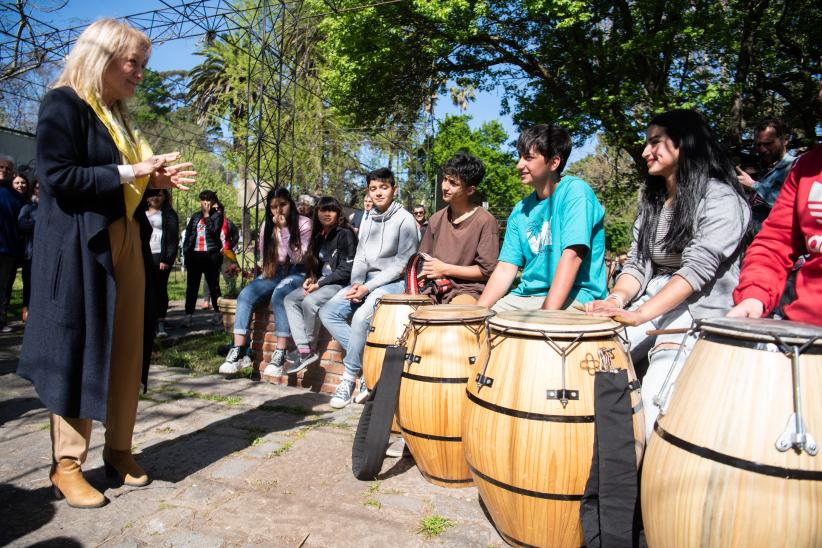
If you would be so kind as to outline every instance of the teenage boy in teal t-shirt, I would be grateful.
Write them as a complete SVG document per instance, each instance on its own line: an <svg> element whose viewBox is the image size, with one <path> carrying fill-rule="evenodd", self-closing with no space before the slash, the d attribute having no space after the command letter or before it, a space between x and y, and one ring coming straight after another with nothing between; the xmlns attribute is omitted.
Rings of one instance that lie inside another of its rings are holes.
<svg viewBox="0 0 822 548"><path fill-rule="evenodd" d="M534 192L517 204L509 216L499 262L477 303L495 310L538 309L557 310L603 298L606 294L605 244L603 218L604 210L588 184L574 176L560 176L571 150L571 136L562 128L554 125L540 124L524 130L516 145L521 158L516 165L522 182L534 188ZM505 295L515 279L519 269L523 269L520 282L514 290Z"/></svg>

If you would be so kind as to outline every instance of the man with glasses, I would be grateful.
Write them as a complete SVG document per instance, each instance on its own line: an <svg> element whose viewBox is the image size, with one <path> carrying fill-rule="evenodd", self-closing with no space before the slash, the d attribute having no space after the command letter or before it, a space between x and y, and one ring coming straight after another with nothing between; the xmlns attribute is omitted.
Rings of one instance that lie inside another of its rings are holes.
<svg viewBox="0 0 822 548"><path fill-rule="evenodd" d="M421 237L423 236L427 228L429 223L426 219L426 211L425 206L421 204L417 204L413 209L413 214L417 224Z"/></svg>

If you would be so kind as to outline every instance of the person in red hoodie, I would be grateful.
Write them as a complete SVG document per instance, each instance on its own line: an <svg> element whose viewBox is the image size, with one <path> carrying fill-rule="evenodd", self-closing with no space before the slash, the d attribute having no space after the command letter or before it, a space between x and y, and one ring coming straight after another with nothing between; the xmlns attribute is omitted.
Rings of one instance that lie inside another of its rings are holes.
<svg viewBox="0 0 822 548"><path fill-rule="evenodd" d="M797 259L803 255L807 255L805 263L797 272L796 283L796 299L784 307L784 316L790 320L822 326L822 316L819 312L819 304L822 300L822 144L800 157L790 172L777 199L773 209L747 251L743 261L738 285L733 294L736 306L729 311L728 316L757 318L770 315L780 301L787 277ZM822 102L822 86L819 98Z"/></svg>

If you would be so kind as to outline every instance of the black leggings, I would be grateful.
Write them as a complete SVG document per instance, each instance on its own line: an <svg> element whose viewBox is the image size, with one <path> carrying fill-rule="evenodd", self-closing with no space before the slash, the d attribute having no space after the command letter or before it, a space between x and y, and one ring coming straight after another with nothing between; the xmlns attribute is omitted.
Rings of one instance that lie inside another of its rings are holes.
<svg viewBox="0 0 822 548"><path fill-rule="evenodd" d="M210 252L191 252L186 255L186 267L188 271L185 308L185 314L193 314L199 292L201 275L204 275L209 288L212 303L214 310L218 310L217 301L220 296L219 276L223 258L219 250Z"/></svg>
<svg viewBox="0 0 822 548"><path fill-rule="evenodd" d="M168 282L171 271L171 265L165 270L160 270L159 266L161 261L161 254L152 254L153 264L153 273L156 281L157 301L157 318L161 321L165 319L168 307Z"/></svg>

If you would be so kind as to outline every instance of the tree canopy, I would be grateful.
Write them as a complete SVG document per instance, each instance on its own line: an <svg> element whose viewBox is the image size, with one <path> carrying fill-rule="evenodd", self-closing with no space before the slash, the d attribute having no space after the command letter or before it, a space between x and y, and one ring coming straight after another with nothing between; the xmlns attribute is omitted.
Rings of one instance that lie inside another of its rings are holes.
<svg viewBox="0 0 822 548"><path fill-rule="evenodd" d="M600 132L610 145L628 151L639 169L643 130L652 113L674 107L693 107L703 112L729 147L738 148L756 120L766 114L782 115L796 130L798 141L815 142L820 106L815 100L817 66L822 33L819 5L813 1L730 0L723 2L700 0L423 0L378 4L361 10L361 0L337 0L337 13L325 17L320 27L326 38L320 45L326 63L322 75L332 102L341 107L358 124L405 120L414 116L432 95L443 91L449 79L487 89L502 85L508 93L504 104L520 126L555 120L567 127L578 140ZM323 11L328 12L328 4L318 1Z"/></svg>

